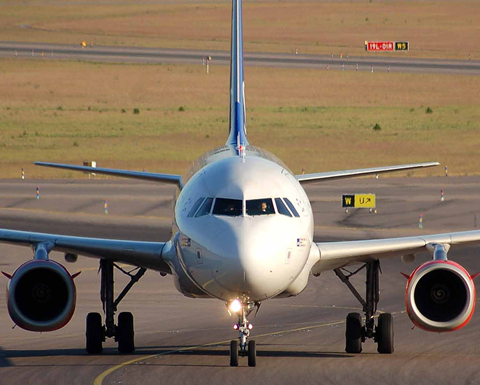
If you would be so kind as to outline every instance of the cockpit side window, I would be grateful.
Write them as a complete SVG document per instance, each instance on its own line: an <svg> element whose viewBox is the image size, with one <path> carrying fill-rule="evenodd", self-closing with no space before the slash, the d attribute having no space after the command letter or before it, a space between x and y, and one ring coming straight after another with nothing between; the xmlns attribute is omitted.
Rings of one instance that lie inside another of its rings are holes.
<svg viewBox="0 0 480 385"><path fill-rule="evenodd" d="M199 217L207 215L210 213L211 208L213 200L213 198L207 198L205 200L196 214L195 217Z"/></svg>
<svg viewBox="0 0 480 385"><path fill-rule="evenodd" d="M190 211L187 216L188 217L193 217L203 201L204 201L205 197L202 197L198 199L192 207Z"/></svg>
<svg viewBox="0 0 480 385"><path fill-rule="evenodd" d="M278 213L289 217L292 217L292 215L283 202L280 198L275 198L275 202L277 209Z"/></svg>
<svg viewBox="0 0 480 385"><path fill-rule="evenodd" d="M300 216L292 203L288 198L283 198L285 202L288 206L292 212L295 217L300 217Z"/></svg>
<svg viewBox="0 0 480 385"><path fill-rule="evenodd" d="M243 213L242 200L229 199L223 198L216 198L214 207L213 211L213 215L234 216L241 216Z"/></svg>
<svg viewBox="0 0 480 385"><path fill-rule="evenodd" d="M253 216L260 215L264 215L275 214L275 209L274 211L273 203L271 198L262 198L264 199L248 200L246 202L246 211L247 215Z"/></svg>

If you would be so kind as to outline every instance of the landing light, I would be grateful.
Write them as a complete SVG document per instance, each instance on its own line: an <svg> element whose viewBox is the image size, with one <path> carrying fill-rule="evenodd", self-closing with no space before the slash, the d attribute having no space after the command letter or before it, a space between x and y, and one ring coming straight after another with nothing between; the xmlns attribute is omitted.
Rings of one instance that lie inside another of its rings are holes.
<svg viewBox="0 0 480 385"><path fill-rule="evenodd" d="M232 301L229 306L230 311L237 313L241 311L242 310L242 306L241 302L237 299L236 299Z"/></svg>

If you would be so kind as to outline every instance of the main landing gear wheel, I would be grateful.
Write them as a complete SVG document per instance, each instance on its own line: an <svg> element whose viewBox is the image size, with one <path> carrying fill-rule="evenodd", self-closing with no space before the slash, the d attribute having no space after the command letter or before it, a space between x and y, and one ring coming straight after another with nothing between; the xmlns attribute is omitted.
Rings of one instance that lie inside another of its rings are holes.
<svg viewBox="0 0 480 385"><path fill-rule="evenodd" d="M377 349L378 353L383 354L389 354L393 353L394 349L394 339L393 318L392 314L388 313L381 313L378 319L378 325L376 329L376 340L378 344Z"/></svg>
<svg viewBox="0 0 480 385"><path fill-rule="evenodd" d="M102 345L104 340L104 328L103 328L101 315L98 313L88 313L86 320L86 350L88 354L98 354L102 353L103 349Z"/></svg>
<svg viewBox="0 0 480 385"><path fill-rule="evenodd" d="M248 343L248 366L253 367L257 366L256 365L256 345L255 340L250 340Z"/></svg>
<svg viewBox="0 0 480 385"><path fill-rule="evenodd" d="M233 339L230 343L230 366L238 366L238 341L234 340Z"/></svg>
<svg viewBox="0 0 480 385"><path fill-rule="evenodd" d="M346 334L345 332L346 340L346 346L345 351L348 353L357 354L362 352L362 328L363 330L361 314L357 313L349 313L346 319Z"/></svg>
<svg viewBox="0 0 480 385"><path fill-rule="evenodd" d="M380 265L378 259L367 263L355 271L351 272L343 268L338 268L334 270L339 279L346 285L362 306L365 317L365 324L362 326L362 318L359 313L352 313L348 314L346 322L346 353L360 353L362 350L362 344L366 339L371 338L378 344L377 349L380 354L392 354L394 350L393 316L388 313L383 313L379 315L377 327L375 324L375 316L380 295L379 280ZM365 299L363 298L349 280L350 277L356 274L364 268L366 269L366 290ZM344 270L348 273L346 276Z"/></svg>
<svg viewBox="0 0 480 385"><path fill-rule="evenodd" d="M118 343L118 351L123 354L133 353L135 349L134 342L134 322L132 313L128 312L123 312L119 314L118 320L118 324L116 334L116 339Z"/></svg>
<svg viewBox="0 0 480 385"><path fill-rule="evenodd" d="M134 352L135 348L134 341L134 326L133 315L128 312L120 313L118 319L118 325L115 325L115 314L120 303L134 285L145 273L147 269L137 267L130 271L126 271L109 260L100 259L101 285L100 295L105 315L105 324L102 324L102 316L98 313L89 313L86 322L86 350L88 354L100 354L103 350L102 344L108 338L114 338L118 345L118 349L120 353L126 354ZM119 270L130 277L130 281L115 300L114 293L114 268Z"/></svg>

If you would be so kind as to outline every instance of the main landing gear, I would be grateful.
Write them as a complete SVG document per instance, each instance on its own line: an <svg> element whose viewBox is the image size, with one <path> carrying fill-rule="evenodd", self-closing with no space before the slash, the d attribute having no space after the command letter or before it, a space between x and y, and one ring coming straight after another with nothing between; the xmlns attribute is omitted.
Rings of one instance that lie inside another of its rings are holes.
<svg viewBox="0 0 480 385"><path fill-rule="evenodd" d="M369 338L373 338L377 345L378 352L382 354L391 354L394 350L394 339L393 318L390 313L383 313L379 315L376 327L374 316L377 310L377 306L379 301L379 278L380 264L378 260L367 263L352 273L344 274L343 269L335 269L334 271L343 283L345 283L352 293L362 305L365 316L365 325L363 325L360 313L349 313L346 319L346 346L345 351L348 353L361 353L362 349L362 344ZM348 279L352 276L356 274L366 267L366 296L365 301Z"/></svg>
<svg viewBox="0 0 480 385"><path fill-rule="evenodd" d="M238 323L234 325L234 329L239 331L239 339L230 341L230 366L238 366L238 357L248 357L248 366L252 367L256 367L256 345L255 340L247 340L250 335L250 331L254 326L250 323L249 323L246 317L252 312L255 306L260 306L253 302L242 302L239 300L234 300L230 305L230 310L238 314Z"/></svg>
<svg viewBox="0 0 480 385"><path fill-rule="evenodd" d="M134 322L132 313L126 312L120 313L118 317L118 324L115 326L114 317L118 305L132 287L144 274L147 269L141 268L137 268L130 272L124 270L110 261L100 259L101 283L101 298L105 315L105 325L102 324L102 316L98 313L88 313L86 321L86 351L90 354L100 354L103 350L103 343L107 338L114 338L118 345L119 352L125 354L134 352L135 348L134 341ZM118 269L125 274L129 275L131 279L115 301L114 299L114 268ZM132 271L136 271L135 275Z"/></svg>

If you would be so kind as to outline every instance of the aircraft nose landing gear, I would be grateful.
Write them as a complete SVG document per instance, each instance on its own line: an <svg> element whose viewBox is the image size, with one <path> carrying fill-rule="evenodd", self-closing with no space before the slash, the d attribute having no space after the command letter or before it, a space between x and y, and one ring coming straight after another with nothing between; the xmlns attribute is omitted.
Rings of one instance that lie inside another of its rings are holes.
<svg viewBox="0 0 480 385"><path fill-rule="evenodd" d="M238 317L238 323L234 325L234 329L239 331L239 340L232 340L230 344L230 366L238 366L238 357L248 357L248 366L252 367L256 367L256 344L254 340L248 340L253 325L246 318L258 304L250 301L241 301L237 299L230 303L228 307L231 312L237 313Z"/></svg>

